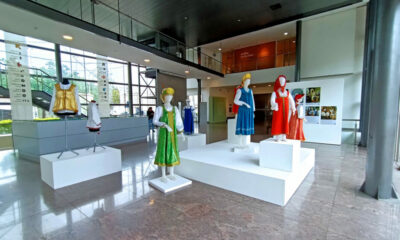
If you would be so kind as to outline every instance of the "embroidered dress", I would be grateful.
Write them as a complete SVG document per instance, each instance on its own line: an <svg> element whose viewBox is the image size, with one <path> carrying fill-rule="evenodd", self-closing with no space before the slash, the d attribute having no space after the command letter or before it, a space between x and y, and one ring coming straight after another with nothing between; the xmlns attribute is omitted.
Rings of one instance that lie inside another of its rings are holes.
<svg viewBox="0 0 400 240"><path fill-rule="evenodd" d="M178 150L177 131L177 124L176 117L180 117L179 113L174 106L172 111L167 111L164 106L156 108L156 115L162 110L162 116L159 117L155 115L154 119L158 122L167 124L172 130L172 132L168 132L167 128L161 127L159 128L157 148L154 164L161 166L174 166L180 164L180 159ZM178 125L182 124L180 119L180 124L178 122Z"/></svg>
<svg viewBox="0 0 400 240"><path fill-rule="evenodd" d="M304 141L306 140L304 135L303 128L304 110L302 106L298 104L297 109L297 113L293 116L290 118L289 127L289 133L287 137L288 139L292 139L297 140Z"/></svg>
<svg viewBox="0 0 400 240"><path fill-rule="evenodd" d="M285 134L289 134L289 123L288 119L289 115L289 92L288 90L286 96L280 96L278 92L279 91L275 91L276 97L275 101L278 106L278 111L273 111L272 124L271 134L274 136L275 135Z"/></svg>
<svg viewBox="0 0 400 240"><path fill-rule="evenodd" d="M243 104L240 106L238 111L237 118L236 131L236 135L250 135L254 134L254 113L253 94L251 89L250 89L246 92L245 88L241 88L236 91L241 91L240 99L239 100L250 105L250 108L249 108Z"/></svg>
<svg viewBox="0 0 400 240"><path fill-rule="evenodd" d="M194 125L193 112L193 108L190 106L185 106L184 109L184 133L189 135L194 133Z"/></svg>

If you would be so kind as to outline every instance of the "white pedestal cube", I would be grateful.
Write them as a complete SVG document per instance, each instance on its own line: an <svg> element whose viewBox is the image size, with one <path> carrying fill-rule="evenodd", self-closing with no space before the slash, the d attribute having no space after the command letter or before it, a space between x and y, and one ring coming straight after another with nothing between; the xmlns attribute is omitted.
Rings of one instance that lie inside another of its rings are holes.
<svg viewBox="0 0 400 240"><path fill-rule="evenodd" d="M269 138L260 142L259 151L259 166L261 167L291 172L298 167L300 160L300 141L296 140L288 140L285 142L281 141L277 142L271 138Z"/></svg>
<svg viewBox="0 0 400 240"><path fill-rule="evenodd" d="M164 193L167 193L172 192L184 187L188 186L192 184L192 181L180 176L175 174L175 180L170 180L168 177L166 182L161 181L161 177L154 179L149 181L149 184L158 190Z"/></svg>
<svg viewBox="0 0 400 240"><path fill-rule="evenodd" d="M57 158L60 153L47 154L40 157L41 179L54 189L60 188L85 181L121 171L121 150L109 147L105 147L105 149L99 148L93 154L93 147L87 150L85 149L74 150L80 154L77 156L70 152L65 152L60 159Z"/></svg>
<svg viewBox="0 0 400 240"><path fill-rule="evenodd" d="M178 143L179 151L183 151L192 148L204 146L206 145L206 134L198 133L200 134L185 135L185 140L182 139L182 137L178 136Z"/></svg>
<svg viewBox="0 0 400 240"><path fill-rule="evenodd" d="M236 130L236 118L234 119L228 119L228 143L231 144L239 145L240 143L240 141L241 135L237 135L235 134ZM247 145L250 144L250 135L246 136L245 135Z"/></svg>

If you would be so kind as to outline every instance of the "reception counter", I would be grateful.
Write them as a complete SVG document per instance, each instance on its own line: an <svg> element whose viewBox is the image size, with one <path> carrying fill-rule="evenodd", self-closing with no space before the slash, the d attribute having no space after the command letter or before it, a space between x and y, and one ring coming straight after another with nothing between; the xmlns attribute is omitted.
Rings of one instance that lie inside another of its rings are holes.
<svg viewBox="0 0 400 240"><path fill-rule="evenodd" d="M40 155L64 151L65 145L65 124L64 120L56 120L52 121L13 121L12 127L14 147L18 152L20 158L39 162ZM110 146L119 144L146 140L148 132L148 121L147 117L125 117L123 118L103 118L101 131L97 138L99 144ZM68 127L68 143L70 148L76 149L88 147L93 145L94 137L93 133L90 133L86 127L87 119L70 119L67 121Z"/></svg>

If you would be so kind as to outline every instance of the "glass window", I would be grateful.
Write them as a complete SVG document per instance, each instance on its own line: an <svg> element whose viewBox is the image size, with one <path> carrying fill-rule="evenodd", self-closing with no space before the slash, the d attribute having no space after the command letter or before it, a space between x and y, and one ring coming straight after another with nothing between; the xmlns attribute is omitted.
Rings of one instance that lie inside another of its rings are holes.
<svg viewBox="0 0 400 240"><path fill-rule="evenodd" d="M127 65L111 62L108 63L108 68L109 82L124 83L128 83L127 75L125 75L126 73L127 72L123 70L127 67L125 66Z"/></svg>
<svg viewBox="0 0 400 240"><path fill-rule="evenodd" d="M128 90L128 86L126 85L113 84L109 84L109 89L110 103L113 104L127 104L129 96Z"/></svg>

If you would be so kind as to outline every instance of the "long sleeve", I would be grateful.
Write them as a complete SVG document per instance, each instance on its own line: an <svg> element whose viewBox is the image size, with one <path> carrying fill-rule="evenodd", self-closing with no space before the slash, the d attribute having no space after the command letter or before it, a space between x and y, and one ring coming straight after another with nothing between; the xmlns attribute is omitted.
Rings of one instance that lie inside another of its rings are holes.
<svg viewBox="0 0 400 240"><path fill-rule="evenodd" d="M156 109L155 114L154 112L153 123L156 126L161 127L165 125L165 123L159 121L163 114L163 108L162 106L158 106Z"/></svg>
<svg viewBox="0 0 400 240"><path fill-rule="evenodd" d="M288 99L289 97L289 103L292 113L296 111L296 108L294 100L290 93L289 94Z"/></svg>
<svg viewBox="0 0 400 240"><path fill-rule="evenodd" d="M77 115L81 115L81 107L79 94L78 89L78 87L75 87L75 96L78 109L78 111Z"/></svg>
<svg viewBox="0 0 400 240"><path fill-rule="evenodd" d="M277 106L276 99L276 93L274 92L272 92L270 100L271 110L277 110L278 104Z"/></svg>
<svg viewBox="0 0 400 240"><path fill-rule="evenodd" d="M179 109L177 107L173 107L175 108L175 120L176 128L178 132L182 132L184 128L183 122L181 116L180 112L179 114Z"/></svg>
<svg viewBox="0 0 400 240"><path fill-rule="evenodd" d="M252 103L253 108L253 112L257 111L256 110L255 102L254 97L253 91L251 89L252 101L253 105Z"/></svg>
<svg viewBox="0 0 400 240"><path fill-rule="evenodd" d="M299 105L297 109L298 113L296 114L298 114L298 118L300 119L304 119L305 117L304 107L301 105Z"/></svg>
<svg viewBox="0 0 400 240"><path fill-rule="evenodd" d="M235 96L234 101L235 104L239 106L241 106L245 103L242 101L240 101L241 94L241 90L239 89L238 89Z"/></svg>
<svg viewBox="0 0 400 240"><path fill-rule="evenodd" d="M52 97L49 109L49 112L53 113L53 110L55 102L56 96L56 91L54 86L53 90Z"/></svg>

